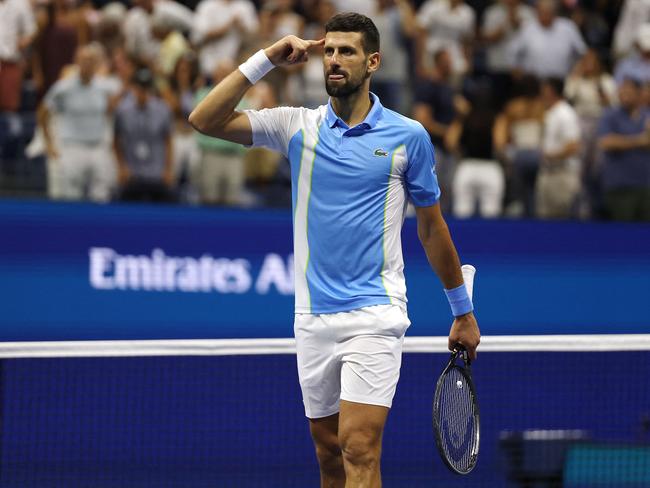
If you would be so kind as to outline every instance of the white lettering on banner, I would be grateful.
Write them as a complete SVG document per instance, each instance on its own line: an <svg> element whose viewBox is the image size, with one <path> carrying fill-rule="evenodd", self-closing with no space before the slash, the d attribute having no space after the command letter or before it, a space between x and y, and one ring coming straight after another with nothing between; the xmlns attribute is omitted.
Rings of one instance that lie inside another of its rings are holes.
<svg viewBox="0 0 650 488"><path fill-rule="evenodd" d="M286 295L293 294L294 290L293 256L289 257L287 266L281 256L276 254L268 254L265 259L263 264L255 286L256 290L259 294L266 294L269 292L271 285L274 285L279 293Z"/></svg>
<svg viewBox="0 0 650 488"><path fill-rule="evenodd" d="M89 280L92 287L99 290L120 290L166 292L210 292L242 294L250 291L253 286L253 278L251 274L251 263L245 259L214 258L207 253L198 258L185 256L181 257L166 255L162 249L157 248L152 250L151 255L121 255L113 249L104 247L94 247L89 249ZM293 268L293 255L289 256L285 261L279 254L268 254L265 258L255 286L255 291L260 294L268 294L273 285L280 294L289 295L294 293Z"/></svg>

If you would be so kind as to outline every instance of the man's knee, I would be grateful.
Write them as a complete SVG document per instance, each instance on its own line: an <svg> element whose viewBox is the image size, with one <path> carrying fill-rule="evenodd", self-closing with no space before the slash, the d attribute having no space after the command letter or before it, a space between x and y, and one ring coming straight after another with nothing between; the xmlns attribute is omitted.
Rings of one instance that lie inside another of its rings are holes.
<svg viewBox="0 0 650 488"><path fill-rule="evenodd" d="M316 454L322 471L326 473L331 473L341 471L343 463L341 450L338 443L319 444L317 442L316 447Z"/></svg>
<svg viewBox="0 0 650 488"><path fill-rule="evenodd" d="M373 430L359 430L353 431L341 436L340 443L343 458L346 463L355 466L362 466L368 469L375 469L379 464L381 452L381 435Z"/></svg>

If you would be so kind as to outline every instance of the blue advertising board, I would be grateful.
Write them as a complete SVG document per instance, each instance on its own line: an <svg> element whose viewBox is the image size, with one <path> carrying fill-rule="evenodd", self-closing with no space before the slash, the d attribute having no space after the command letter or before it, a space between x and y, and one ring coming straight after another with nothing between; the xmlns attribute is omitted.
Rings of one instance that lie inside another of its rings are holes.
<svg viewBox="0 0 650 488"><path fill-rule="evenodd" d="M293 294L291 218L290 211L256 211L173 207L5 201L0 204L0 341L238 338L292 337ZM522 221L448 221L462 261L477 266L475 305L483 334L552 334L639 333L650 332L648 324L650 277L650 225L587 223L553 223ZM417 238L415 218L405 220L403 239L412 336L445 336L450 324L450 313L440 283L428 264Z"/></svg>

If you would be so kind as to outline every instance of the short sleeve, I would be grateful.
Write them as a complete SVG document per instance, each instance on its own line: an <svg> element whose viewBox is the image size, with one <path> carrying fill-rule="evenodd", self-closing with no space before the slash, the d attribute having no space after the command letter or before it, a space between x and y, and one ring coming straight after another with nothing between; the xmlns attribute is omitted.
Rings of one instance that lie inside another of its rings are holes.
<svg viewBox="0 0 650 488"><path fill-rule="evenodd" d="M291 130L299 108L291 107L278 107L269 109L255 110L244 110L250 121L252 132L253 147L264 147L279 152L284 155L287 156L289 142L292 136Z"/></svg>
<svg viewBox="0 0 650 488"><path fill-rule="evenodd" d="M407 190L411 200L416 207L424 207L431 206L437 203L440 197L440 190L435 169L435 165L434 148L428 135L422 126L421 125L406 145L407 164L405 174L405 181Z"/></svg>

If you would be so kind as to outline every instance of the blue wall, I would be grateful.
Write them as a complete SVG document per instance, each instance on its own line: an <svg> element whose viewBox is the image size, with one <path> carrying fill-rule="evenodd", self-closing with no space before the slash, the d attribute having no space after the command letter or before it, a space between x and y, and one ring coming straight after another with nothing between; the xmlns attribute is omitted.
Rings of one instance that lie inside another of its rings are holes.
<svg viewBox="0 0 650 488"><path fill-rule="evenodd" d="M231 211L170 207L0 202L0 340L29 340L165 338L290 337L292 333L291 226L289 211ZM604 333L648 332L650 276L650 225L518 222L450 221L450 227L462 260L476 265L476 307L483 334ZM450 313L439 283L427 263L417 239L414 219L407 219L403 233L410 315L413 323L409 335L446 335L450 321ZM121 256L145 256L151 261L154 250L174 259L192 260L196 269L202 257L211 256L209 283L179 268L172 283L174 291L139 290L132 286L118 289L110 260L99 261L99 281L92 287L90 249L107 249ZM260 281L269 276L268 287Z"/></svg>
<svg viewBox="0 0 650 488"><path fill-rule="evenodd" d="M317 485L315 460L303 414L293 356L19 359L2 361L2 439L0 457L0 484L3 488L160 487L302 488ZM134 206L0 202L0 340L122 339L264 337L290 337L293 296L291 292L291 225L289 212L261 212ZM434 380L447 358L442 354L405 354L400 382L385 436L384 468L387 488L445 486L498 488L507 486L498 444L500 431L531 429L586 429L595 441L635 442L642 439L641 420L650 417L650 351L627 353L481 353L474 370L482 412L482 452L475 472L465 478L451 477L437 457L431 429L431 403ZM650 226L621 224L449 221L462 260L478 267L475 304L483 334L610 333L650 333ZM403 235L412 335L445 335L451 322L442 290L418 246L414 220L406 220ZM160 277L131 281L117 277L113 266L97 261L93 272L89 251L97 253L180 259L182 265L167 282ZM198 276L197 266L209 266L209 276Z"/></svg>
<svg viewBox="0 0 650 488"><path fill-rule="evenodd" d="M3 488L160 487L197 488L307 488L317 486L318 473L300 398L294 356L265 356L57 359L25 359L5 361L3 454L0 469L0 484ZM481 406L481 450L476 471L462 478L449 474L437 455L431 425L431 406L435 377L448 356L441 354L405 354L398 390L385 433L383 463L387 488L462 487L501 488L508 486L498 445L499 431L531 429L586 429L593 440L635 442L642 439L641 420L650 415L650 351L629 353L482 353L473 370ZM607 488L621 488L621 484L612 483ZM641 467L650 473L650 465Z"/></svg>

